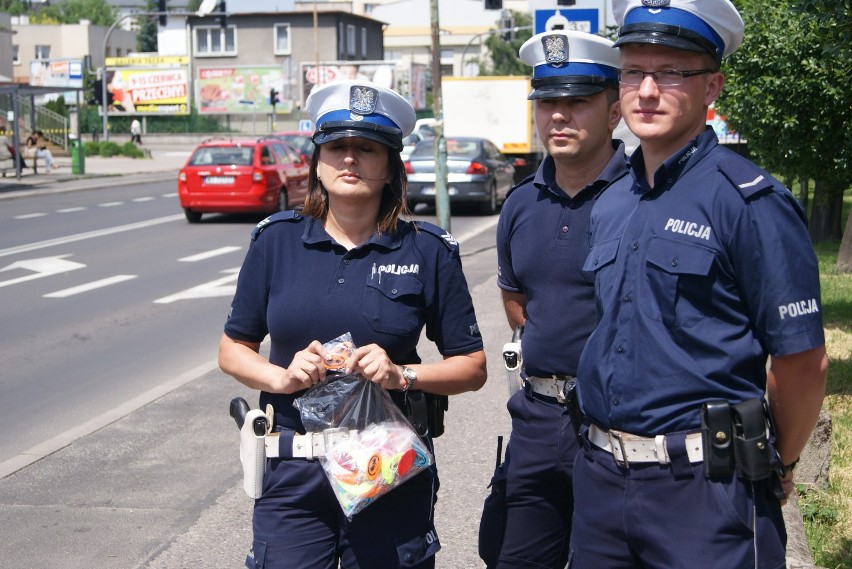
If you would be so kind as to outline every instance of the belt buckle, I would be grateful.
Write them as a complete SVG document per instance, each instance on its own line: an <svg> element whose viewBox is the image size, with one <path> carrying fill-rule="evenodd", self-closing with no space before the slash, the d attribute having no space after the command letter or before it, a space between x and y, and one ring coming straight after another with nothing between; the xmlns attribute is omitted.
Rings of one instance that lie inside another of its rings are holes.
<svg viewBox="0 0 852 569"><path fill-rule="evenodd" d="M624 468L629 468L629 464L627 454L622 435L620 432L609 430L607 434L614 459L618 465ZM621 453L621 460L616 457L615 450L616 446L614 442L618 442L618 448Z"/></svg>
<svg viewBox="0 0 852 569"><path fill-rule="evenodd" d="M560 381L559 376L553 376L553 379L556 390L556 398L557 402L564 405L566 401L564 386L568 383L563 383L563 388L560 388Z"/></svg>

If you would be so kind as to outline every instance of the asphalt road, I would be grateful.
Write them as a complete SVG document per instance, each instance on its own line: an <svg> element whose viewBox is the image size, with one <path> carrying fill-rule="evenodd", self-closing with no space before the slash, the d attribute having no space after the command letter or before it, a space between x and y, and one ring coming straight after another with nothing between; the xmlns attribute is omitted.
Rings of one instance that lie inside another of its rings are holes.
<svg viewBox="0 0 852 569"><path fill-rule="evenodd" d="M239 394L254 402L257 396L215 368L216 344L255 217L211 216L198 225L187 225L178 207L173 182L120 185L114 187L6 201L0 209L0 300L5 325L0 328L0 527L0 567L105 568L241 567L250 542L251 500L242 493L236 427L226 413L229 400ZM495 284L494 217L454 216L452 231L461 242L465 270L474 299L489 358L489 381L480 392L451 397L446 434L435 442L441 482L436 524L443 547L437 558L439 568L483 567L475 552L478 517L493 466L496 436L509 433L505 380L499 353L509 334ZM439 357L425 342L421 352L426 360Z"/></svg>

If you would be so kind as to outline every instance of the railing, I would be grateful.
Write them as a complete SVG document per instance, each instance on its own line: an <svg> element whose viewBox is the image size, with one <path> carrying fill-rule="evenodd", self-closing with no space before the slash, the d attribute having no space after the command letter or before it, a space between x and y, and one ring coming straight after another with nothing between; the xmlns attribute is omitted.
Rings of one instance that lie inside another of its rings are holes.
<svg viewBox="0 0 852 569"><path fill-rule="evenodd" d="M18 101L19 117L23 118L23 131L20 136L24 137L35 130L41 130L44 134L44 138L68 151L68 139L69 119L42 106L36 105L33 112L32 99L27 96L19 96ZM0 108L2 115L7 115L7 109ZM33 125L33 116L35 120Z"/></svg>

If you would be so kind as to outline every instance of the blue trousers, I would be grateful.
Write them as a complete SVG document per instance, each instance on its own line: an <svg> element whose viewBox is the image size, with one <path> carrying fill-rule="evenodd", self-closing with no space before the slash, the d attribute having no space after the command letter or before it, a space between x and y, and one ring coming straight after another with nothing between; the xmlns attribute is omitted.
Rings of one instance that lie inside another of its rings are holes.
<svg viewBox="0 0 852 569"><path fill-rule="evenodd" d="M263 495L256 501L253 516L253 544L245 565L250 569L360 569L434 568L434 555L441 548L434 525L433 511L438 485L437 470L433 467L418 474L353 516L351 522L344 516L319 461L270 458L264 481Z"/></svg>
<svg viewBox="0 0 852 569"><path fill-rule="evenodd" d="M566 407L552 398L532 393L528 386L510 399L507 406L512 418L512 433L507 447L505 464L506 486L506 520L497 567L501 569L520 568L542 568L563 569L567 560L569 539L571 534L574 497L572 490L572 468L579 448Z"/></svg>
<svg viewBox="0 0 852 569"><path fill-rule="evenodd" d="M569 565L570 569L784 569L786 537L779 500L772 495L769 480L749 483L734 476L717 479L706 479L702 463L690 464L684 455L675 465L660 465L656 463L635 464L626 469L618 465L611 454L584 440L584 449L579 455L574 467L574 492L576 499Z"/></svg>

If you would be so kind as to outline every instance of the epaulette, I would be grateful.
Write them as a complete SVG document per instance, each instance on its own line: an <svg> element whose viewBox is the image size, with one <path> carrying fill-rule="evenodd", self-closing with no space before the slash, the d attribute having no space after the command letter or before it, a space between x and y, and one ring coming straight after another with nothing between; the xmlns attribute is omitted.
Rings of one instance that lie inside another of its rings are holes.
<svg viewBox="0 0 852 569"><path fill-rule="evenodd" d="M444 229L434 224L423 221L413 221L414 224L418 230L436 237L441 240L449 250L458 252L459 248L459 245L454 236Z"/></svg>
<svg viewBox="0 0 852 569"><path fill-rule="evenodd" d="M535 177L536 172L533 172L516 184L511 187L507 193L506 198L514 191L518 188L526 184L531 182Z"/></svg>
<svg viewBox="0 0 852 569"><path fill-rule="evenodd" d="M736 154L732 154L723 158L718 165L719 169L722 173L737 189L746 201L759 193L765 190L771 189L775 184L774 180L756 165Z"/></svg>
<svg viewBox="0 0 852 569"><path fill-rule="evenodd" d="M265 229L272 224L279 222L288 221L292 222L301 220L303 215L293 210L287 210L276 213L266 218L257 224L252 233L251 237L251 241L255 241Z"/></svg>

